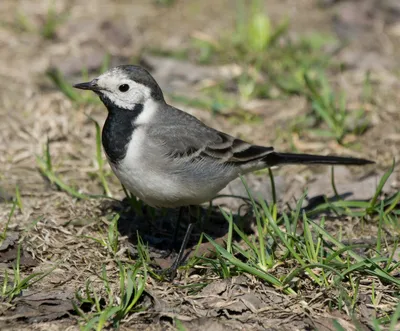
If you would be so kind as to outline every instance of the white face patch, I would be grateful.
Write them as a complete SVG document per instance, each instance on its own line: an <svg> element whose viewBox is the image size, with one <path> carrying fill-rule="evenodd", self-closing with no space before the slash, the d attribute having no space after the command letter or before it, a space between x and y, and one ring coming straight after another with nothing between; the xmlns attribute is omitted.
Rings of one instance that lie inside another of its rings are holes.
<svg viewBox="0 0 400 331"><path fill-rule="evenodd" d="M151 91L148 87L141 84L135 82L128 78L124 73L117 69L105 73L101 75L97 78L97 84L100 88L105 96L109 98L112 103L121 108L126 109L133 109L136 104L142 104L151 98ZM124 92L120 91L119 87L124 84L129 86L128 90Z"/></svg>

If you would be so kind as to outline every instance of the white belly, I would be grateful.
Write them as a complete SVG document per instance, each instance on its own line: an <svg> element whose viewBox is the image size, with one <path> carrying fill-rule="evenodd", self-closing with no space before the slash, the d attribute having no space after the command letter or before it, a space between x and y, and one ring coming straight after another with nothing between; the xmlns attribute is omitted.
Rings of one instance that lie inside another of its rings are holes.
<svg viewBox="0 0 400 331"><path fill-rule="evenodd" d="M131 163L129 164L119 164L118 167L111 165L114 172L122 184L134 195L142 200L147 204L151 206L172 208L181 206L196 205L209 201L211 199L230 182L231 179L213 180L213 182L201 181L197 183L179 179L176 175L163 174L147 169L141 167Z"/></svg>
<svg viewBox="0 0 400 331"><path fill-rule="evenodd" d="M176 159L172 159L159 154L159 149L144 148L143 139L145 134L144 130L137 129L134 133L131 141L127 149L126 157L117 164L117 165L110 163L111 167L118 178L125 187L134 195L142 200L149 205L156 207L166 207L170 208L189 205L195 205L203 203L211 199L233 179L238 175L235 169L221 165L211 167L206 161L199 164L178 162Z"/></svg>

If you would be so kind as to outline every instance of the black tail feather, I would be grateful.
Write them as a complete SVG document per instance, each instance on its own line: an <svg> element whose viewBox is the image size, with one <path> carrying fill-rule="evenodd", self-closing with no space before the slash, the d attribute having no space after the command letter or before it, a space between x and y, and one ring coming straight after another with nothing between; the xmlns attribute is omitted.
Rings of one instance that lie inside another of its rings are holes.
<svg viewBox="0 0 400 331"><path fill-rule="evenodd" d="M350 157L328 156L305 154L281 153L273 152L268 154L263 158L268 166L273 166L281 164L313 164L352 165L361 165L372 164L376 162L365 159L355 158Z"/></svg>

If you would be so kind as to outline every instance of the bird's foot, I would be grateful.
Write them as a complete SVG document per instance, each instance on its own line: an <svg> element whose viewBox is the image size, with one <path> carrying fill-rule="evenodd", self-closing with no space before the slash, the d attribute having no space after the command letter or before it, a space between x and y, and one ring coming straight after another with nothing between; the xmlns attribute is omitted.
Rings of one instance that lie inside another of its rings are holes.
<svg viewBox="0 0 400 331"><path fill-rule="evenodd" d="M173 248L170 248L164 251L165 252L160 253L160 257L161 259L165 259L169 258L174 250Z"/></svg>
<svg viewBox="0 0 400 331"><path fill-rule="evenodd" d="M174 280L175 277L177 272L177 267L173 267L175 266L173 264L172 266L164 269L156 270L155 273L159 276L162 281L170 281Z"/></svg>

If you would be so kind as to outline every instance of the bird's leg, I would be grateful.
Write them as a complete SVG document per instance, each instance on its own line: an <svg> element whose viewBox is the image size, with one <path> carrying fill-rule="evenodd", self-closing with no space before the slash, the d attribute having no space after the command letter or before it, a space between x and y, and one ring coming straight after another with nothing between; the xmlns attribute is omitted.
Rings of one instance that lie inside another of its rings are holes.
<svg viewBox="0 0 400 331"><path fill-rule="evenodd" d="M180 224L183 214L184 208L186 207L180 207L179 210L178 216L176 224L175 229L172 240L171 251L174 249L176 244L179 230ZM189 217L190 219L190 214Z"/></svg>
<svg viewBox="0 0 400 331"><path fill-rule="evenodd" d="M189 222L187 230L177 256L170 268L167 271L170 277L172 278L175 276L177 268L179 267L182 261L184 252L188 243L192 231L195 223L196 221L197 220L192 217L191 216L191 208L189 205L189 213L188 211Z"/></svg>
<svg viewBox="0 0 400 331"><path fill-rule="evenodd" d="M183 212L185 207L180 207L178 213L178 215L174 232L170 246L167 250L165 254L162 255L163 260L164 259L169 257L174 249L176 244L179 230L181 220L183 216Z"/></svg>

